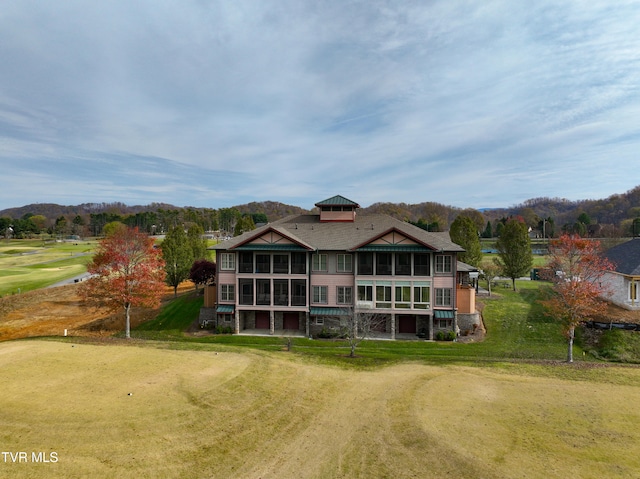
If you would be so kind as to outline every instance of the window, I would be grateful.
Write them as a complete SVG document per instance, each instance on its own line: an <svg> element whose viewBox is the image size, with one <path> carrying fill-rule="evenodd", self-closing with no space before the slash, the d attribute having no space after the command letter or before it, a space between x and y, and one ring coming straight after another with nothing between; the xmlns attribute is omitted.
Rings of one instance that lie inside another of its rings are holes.
<svg viewBox="0 0 640 479"><path fill-rule="evenodd" d="M451 296L452 290L448 288L435 288L435 302L436 306L451 306Z"/></svg>
<svg viewBox="0 0 640 479"><path fill-rule="evenodd" d="M396 284L395 289L395 308L410 308L411 296L411 288L410 284Z"/></svg>
<svg viewBox="0 0 640 479"><path fill-rule="evenodd" d="M289 256L286 254L273 254L273 274L287 274L289 271Z"/></svg>
<svg viewBox="0 0 640 479"><path fill-rule="evenodd" d="M451 322L450 320L442 319L437 319L436 322L436 327L440 329L446 329L450 327L451 327Z"/></svg>
<svg viewBox="0 0 640 479"><path fill-rule="evenodd" d="M233 253L222 253L220 256L220 266L221 270L235 270L235 254Z"/></svg>
<svg viewBox="0 0 640 479"><path fill-rule="evenodd" d="M633 281L629 283L629 299L634 302L638 300L638 283L634 281Z"/></svg>
<svg viewBox="0 0 640 479"><path fill-rule="evenodd" d="M291 290L292 294L291 303L292 306L306 306L307 300L307 293L306 280L291 280Z"/></svg>
<svg viewBox="0 0 640 479"><path fill-rule="evenodd" d="M327 286L313 286L313 303L319 303L326 304L327 302Z"/></svg>
<svg viewBox="0 0 640 479"><path fill-rule="evenodd" d="M373 286L371 285L358 285L357 287L358 297L358 301L371 302L373 301Z"/></svg>
<svg viewBox="0 0 640 479"><path fill-rule="evenodd" d="M337 259L337 272L352 272L352 255L348 254L338 254Z"/></svg>
<svg viewBox="0 0 640 479"><path fill-rule="evenodd" d="M245 305L253 305L253 280L249 279L239 279L240 300L240 304Z"/></svg>
<svg viewBox="0 0 640 479"><path fill-rule="evenodd" d="M288 280L273 280L273 289L274 305L284 306L288 306L289 301L288 294L288 287L289 285Z"/></svg>
<svg viewBox="0 0 640 479"><path fill-rule="evenodd" d="M414 309L428 309L430 302L430 286L426 284L423 285L414 283Z"/></svg>
<svg viewBox="0 0 640 479"><path fill-rule="evenodd" d="M306 274L306 253L296 252L291 253L291 274Z"/></svg>
<svg viewBox="0 0 640 479"><path fill-rule="evenodd" d="M220 287L220 300L223 301L235 301L235 285L233 284L221 284Z"/></svg>
<svg viewBox="0 0 640 479"><path fill-rule="evenodd" d="M312 271L327 271L327 255L325 254L314 254L312 258Z"/></svg>
<svg viewBox="0 0 640 479"><path fill-rule="evenodd" d="M373 253L358 253L357 260L358 269L357 274L362 275L373 275Z"/></svg>
<svg viewBox="0 0 640 479"><path fill-rule="evenodd" d="M391 253L376 253L376 275L392 275L392 257Z"/></svg>
<svg viewBox="0 0 640 479"><path fill-rule="evenodd" d="M391 308L391 295L392 297L391 288L391 284L385 284L377 283L376 286L376 308Z"/></svg>
<svg viewBox="0 0 640 479"><path fill-rule="evenodd" d="M452 257L449 255L440 255L436 257L436 273L452 273Z"/></svg>
<svg viewBox="0 0 640 479"><path fill-rule="evenodd" d="M351 286L337 286L337 304L353 304L353 293L352 295L353 290Z"/></svg>
<svg viewBox="0 0 640 479"><path fill-rule="evenodd" d="M411 253L395 253L395 275L411 275Z"/></svg>
<svg viewBox="0 0 640 479"><path fill-rule="evenodd" d="M253 273L253 252L241 252L239 259L239 273Z"/></svg>
<svg viewBox="0 0 640 479"><path fill-rule="evenodd" d="M256 266L255 273L271 273L270 262L270 254L256 254Z"/></svg>
<svg viewBox="0 0 640 479"><path fill-rule="evenodd" d="M256 279L256 294L257 292L256 303L258 305L271 305L270 284L270 279Z"/></svg>
<svg viewBox="0 0 640 479"><path fill-rule="evenodd" d="M320 316L316 316L315 320L315 324L318 325L324 325L324 317Z"/></svg>
<svg viewBox="0 0 640 479"><path fill-rule="evenodd" d="M430 276L430 269L429 265L430 261L430 255L422 253L414 253L414 276Z"/></svg>

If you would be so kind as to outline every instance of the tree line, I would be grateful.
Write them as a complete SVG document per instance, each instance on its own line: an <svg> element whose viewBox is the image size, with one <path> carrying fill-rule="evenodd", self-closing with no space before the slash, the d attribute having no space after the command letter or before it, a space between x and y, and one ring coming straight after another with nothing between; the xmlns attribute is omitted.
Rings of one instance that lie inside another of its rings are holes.
<svg viewBox="0 0 640 479"><path fill-rule="evenodd" d="M72 235L83 237L99 237L105 235L105 227L111 223L120 223L150 235L165 234L172 228L179 225L188 228L193 225L199 226L205 232L222 236L231 236L255 229L256 224L269 222L265 213L243 213L236 208L208 209L185 208L165 209L160 208L156 211L147 211L128 214L116 212L105 212L69 215L63 215L53 218L27 213L17 219L6 216L0 217L0 237L22 239L40 237L47 235L51 237L66 237Z"/></svg>

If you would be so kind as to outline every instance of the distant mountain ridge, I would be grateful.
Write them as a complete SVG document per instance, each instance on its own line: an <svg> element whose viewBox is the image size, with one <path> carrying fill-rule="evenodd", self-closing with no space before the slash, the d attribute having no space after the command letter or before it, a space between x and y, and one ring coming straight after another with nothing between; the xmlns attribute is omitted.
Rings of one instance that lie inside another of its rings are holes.
<svg viewBox="0 0 640 479"><path fill-rule="evenodd" d="M473 211L482 215L486 222L515 215L520 215L526 218L535 215L541 218L553 218L556 225L569 224L575 222L579 214L586 213L594 223L618 225L627 219L640 217L640 185L622 194L615 194L600 200L583 200L573 201L562 198L535 198L518 205L502 208L459 208L435 202L424 202L415 204L379 202L360 209L359 214L376 213L387 214L399 219L409 221L438 221L448 226L460 212ZM42 215L48 218L110 212L126 215L152 211L190 209L196 210L217 209L213 208L178 207L170 204L163 203L129 206L123 203L88 203L72 206L66 206L49 203L37 203L0 211L0 217L22 218L25 214ZM243 213L264 213L271 222L292 214L306 214L312 211L292 205L271 201L261 201L231 207Z"/></svg>

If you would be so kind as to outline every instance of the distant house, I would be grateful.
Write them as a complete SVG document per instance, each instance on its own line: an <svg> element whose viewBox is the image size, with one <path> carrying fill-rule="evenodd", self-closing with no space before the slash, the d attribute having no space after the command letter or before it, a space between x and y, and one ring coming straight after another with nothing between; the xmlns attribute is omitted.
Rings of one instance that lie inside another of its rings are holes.
<svg viewBox="0 0 640 479"><path fill-rule="evenodd" d="M294 215L265 225L213 246L217 257L217 301L215 307L217 324L231 326L236 333L247 332L270 334L294 334L315 336L325 328L337 327L346 311L366 311L385 316L385 324L376 335L392 339L419 336L433 339L435 331L457 331L459 289L463 287L460 278L468 278L468 271L459 276L457 254L465 250L451 241L448 233L429 232L386 215L357 215L358 204L339 195L317 203L319 214ZM465 301L469 303L469 295L475 292L464 279ZM471 305L466 304L465 314ZM475 311L475 295L472 304Z"/></svg>
<svg viewBox="0 0 640 479"><path fill-rule="evenodd" d="M640 276L640 238L636 238L613 247L606 251L603 255L607 258L615 265L615 270L606 274L604 281L612 292L612 296L607 298L615 304L630 310L640 310L640 298L638 294L639 290Z"/></svg>

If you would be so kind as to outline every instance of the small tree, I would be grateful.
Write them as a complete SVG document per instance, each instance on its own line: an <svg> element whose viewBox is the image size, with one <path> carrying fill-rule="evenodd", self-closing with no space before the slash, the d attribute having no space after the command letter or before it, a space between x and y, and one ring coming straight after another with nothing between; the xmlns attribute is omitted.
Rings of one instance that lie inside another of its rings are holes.
<svg viewBox="0 0 640 479"><path fill-rule="evenodd" d="M489 296L491 296L491 284L496 277L498 277L501 270L500 266L494 262L493 264L487 264L482 267L482 274L487 282L487 287Z"/></svg>
<svg viewBox="0 0 640 479"><path fill-rule="evenodd" d="M121 232L126 231L127 227L125 224L119 221L111 221L103 226L102 230L105 236L111 236L117 233L117 232Z"/></svg>
<svg viewBox="0 0 640 479"><path fill-rule="evenodd" d="M498 263L504 276L511 278L514 292L516 290L515 279L522 276L528 275L533 264L533 257L527 225L520 218L510 218L505 224L501 231L500 236L496 244L499 254Z"/></svg>
<svg viewBox="0 0 640 479"><path fill-rule="evenodd" d="M174 297L177 296L177 289L179 285L189 277L189 272L194 260L193 249L182 226L175 226L170 228L161 245L162 255L165 262L166 279L166 283L174 289Z"/></svg>
<svg viewBox="0 0 640 479"><path fill-rule="evenodd" d="M350 347L350 353L349 357L355 357L356 348L364 340L370 337L372 331L378 330L381 326L386 325L387 315L364 310L357 310L353 308L344 308L345 314L340 317L340 324L344 331L345 337Z"/></svg>
<svg viewBox="0 0 640 479"><path fill-rule="evenodd" d="M546 269L542 271L543 278L551 281L553 285L549 293L549 298L541 302L549 315L563 322L568 340L568 349L567 362L573 362L573 345L576 327L587 318L599 316L607 310L607 304L601 298L608 293L607 288L602 284L601 279L606 272L614 269L614 265L607 259L601 256L600 242L581 238L576 235L564 235L549 244L550 259Z"/></svg>
<svg viewBox="0 0 640 479"><path fill-rule="evenodd" d="M82 284L80 292L85 301L98 306L105 306L115 311L121 308L125 310L125 336L130 339L130 311L132 306L157 307L164 293L164 263L159 251L155 249L153 239L135 229L117 229L112 235L100 241L92 261L87 268L92 277Z"/></svg>
<svg viewBox="0 0 640 479"><path fill-rule="evenodd" d="M217 267L217 263L202 259L194 262L189 273L189 278L194 284L197 291L198 285L207 285L215 283L215 278Z"/></svg>

